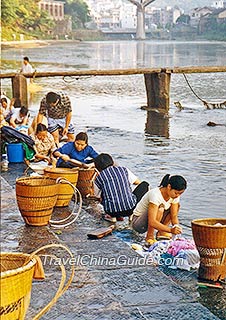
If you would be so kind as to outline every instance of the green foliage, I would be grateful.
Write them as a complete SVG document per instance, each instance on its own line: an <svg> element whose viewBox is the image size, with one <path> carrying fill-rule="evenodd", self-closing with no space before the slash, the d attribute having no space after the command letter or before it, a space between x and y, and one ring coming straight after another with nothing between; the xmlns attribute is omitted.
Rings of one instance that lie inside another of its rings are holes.
<svg viewBox="0 0 226 320"><path fill-rule="evenodd" d="M72 18L72 25L73 29L81 28L85 28L85 23L91 20L89 10L87 4L82 0L66 0L65 7L65 14L70 15Z"/></svg>
<svg viewBox="0 0 226 320"><path fill-rule="evenodd" d="M9 24L14 22L17 17L16 14L16 12L19 6L18 0L2 0L1 3L1 14L2 24Z"/></svg>
<svg viewBox="0 0 226 320"><path fill-rule="evenodd" d="M184 14L180 16L179 16L176 21L176 23L182 23L188 25L190 23L190 19L191 19L189 15L184 15Z"/></svg>
<svg viewBox="0 0 226 320"><path fill-rule="evenodd" d="M226 39L226 23L224 22L219 23L217 20L216 16L213 15L212 17L211 15L207 22L203 31L202 36L209 40L216 40L225 41Z"/></svg>
<svg viewBox="0 0 226 320"><path fill-rule="evenodd" d="M2 22L2 39L7 40L19 40L19 34L23 34L25 39L39 38L46 37L46 33L51 29L54 23L47 13L39 10L38 5L39 0L2 0L1 6Z"/></svg>

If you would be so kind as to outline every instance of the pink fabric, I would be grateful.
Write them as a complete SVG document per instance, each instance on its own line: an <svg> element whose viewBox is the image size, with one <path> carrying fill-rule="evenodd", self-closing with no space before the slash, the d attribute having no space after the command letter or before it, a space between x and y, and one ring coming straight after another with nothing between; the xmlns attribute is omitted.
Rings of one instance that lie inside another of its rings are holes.
<svg viewBox="0 0 226 320"><path fill-rule="evenodd" d="M194 241L192 240L182 238L178 238L178 239L172 241L167 251L167 253L172 254L170 255L176 256L180 250L192 249L196 249L196 247Z"/></svg>

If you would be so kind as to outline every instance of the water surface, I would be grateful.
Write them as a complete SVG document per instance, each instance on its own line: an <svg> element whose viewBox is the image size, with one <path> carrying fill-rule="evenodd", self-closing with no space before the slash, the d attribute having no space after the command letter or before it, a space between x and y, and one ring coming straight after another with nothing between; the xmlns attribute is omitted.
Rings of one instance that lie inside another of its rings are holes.
<svg viewBox="0 0 226 320"><path fill-rule="evenodd" d="M30 98L30 108L33 116L37 113L40 100L48 91L61 90L65 91L70 95L73 107L73 120L77 131L88 130L90 144L98 151L111 153L118 164L127 166L141 179L145 179L154 187L158 185L161 179L166 173L183 175L188 180L188 188L181 198L181 205L180 217L183 224L190 225L191 219L206 217L226 217L226 196L225 191L226 161L226 110L206 110L201 100L194 96L181 74L176 74L171 77L170 109L168 117L157 120L159 131L145 133L145 124L147 120L147 112L139 108L147 103L143 75L70 78L60 78L35 79L36 83L42 86L42 91L34 93ZM134 41L113 41L109 42L87 42L64 44L58 44L42 47L19 49L2 49L2 70L9 72L19 70L23 56L29 56L32 64L38 71L50 71L86 69L150 68L159 67L190 66L210 66L225 65L226 42L179 42L149 41L138 42ZM226 101L226 79L224 73L211 73L209 74L191 74L187 75L190 84L199 97L207 101ZM5 79L2 83L3 88L10 95L11 82ZM174 106L174 101L180 101L185 110L180 111ZM209 120L224 125L213 127L207 126Z"/></svg>

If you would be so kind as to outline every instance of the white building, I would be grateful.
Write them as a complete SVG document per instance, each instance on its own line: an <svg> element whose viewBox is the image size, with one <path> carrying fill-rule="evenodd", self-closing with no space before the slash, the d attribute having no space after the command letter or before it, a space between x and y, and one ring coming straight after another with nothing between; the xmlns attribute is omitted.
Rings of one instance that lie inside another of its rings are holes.
<svg viewBox="0 0 226 320"><path fill-rule="evenodd" d="M103 29L107 28L111 29L128 28L136 28L136 6L135 6L127 1L123 0L113 0L115 1L109 0L85 0L90 10L91 17L96 24L98 28Z"/></svg>
<svg viewBox="0 0 226 320"><path fill-rule="evenodd" d="M122 6L120 17L121 15L121 28L124 29L135 29L137 25L137 10L136 6L131 4L132 3L123 3L123 8Z"/></svg>
<svg viewBox="0 0 226 320"><path fill-rule="evenodd" d="M218 9L223 8L225 8L226 7L225 3L226 4L224 1L220 0L221 1L214 1L211 6Z"/></svg>

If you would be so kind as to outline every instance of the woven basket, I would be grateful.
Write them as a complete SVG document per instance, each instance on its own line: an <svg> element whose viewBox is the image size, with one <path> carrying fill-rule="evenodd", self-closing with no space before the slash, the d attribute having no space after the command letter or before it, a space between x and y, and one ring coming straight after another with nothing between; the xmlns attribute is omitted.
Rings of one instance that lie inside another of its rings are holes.
<svg viewBox="0 0 226 320"><path fill-rule="evenodd" d="M0 308L0 316L1 320L24 320L28 307L29 307L32 287L32 280L35 275L35 268L38 260L40 264L40 259L37 255L38 252L51 248L61 248L67 251L72 259L73 257L71 251L65 246L58 244L50 244L52 245L47 245L37 250L33 253L31 255L23 253L0 253L0 260L1 271L0 276L0 289L1 293ZM60 296L67 290L73 279L74 275L74 266L71 264L71 273L66 283L66 274L64 266L61 264L62 277L58 288L54 297L33 319L34 320L38 319L52 307ZM57 260L59 263L59 258L53 256Z"/></svg>
<svg viewBox="0 0 226 320"><path fill-rule="evenodd" d="M25 261L28 259L29 255L20 253L1 253L1 276L0 280L1 288L1 303L0 316L2 320L7 320L24 319L27 310L30 302L31 289L32 285L32 280L34 272L34 267L37 261L33 258L24 266Z"/></svg>
<svg viewBox="0 0 226 320"><path fill-rule="evenodd" d="M199 251L200 257L199 278L216 281L222 279L226 278L226 219L219 218L210 218L206 219L200 219L192 221L192 231L194 240L198 251ZM216 224L221 224L217 227Z"/></svg>
<svg viewBox="0 0 226 320"><path fill-rule="evenodd" d="M85 197L89 194L90 195L94 195L94 180L97 174L97 171L94 169L79 169L79 173L78 178L77 187L83 197Z"/></svg>
<svg viewBox="0 0 226 320"><path fill-rule="evenodd" d="M66 168L51 168L47 167L44 171L44 175L54 179L56 179L61 177L66 179L70 182L76 187L77 182L78 178L78 173L79 173L77 168L70 169ZM64 184L61 183L58 188L58 197L55 206L60 207L68 206L70 202L74 192L73 188L68 184L64 183Z"/></svg>
<svg viewBox="0 0 226 320"><path fill-rule="evenodd" d="M22 216L26 224L34 226L43 226L48 224L58 197L58 186L55 180L47 177L23 177L16 180L16 193L17 203Z"/></svg>

